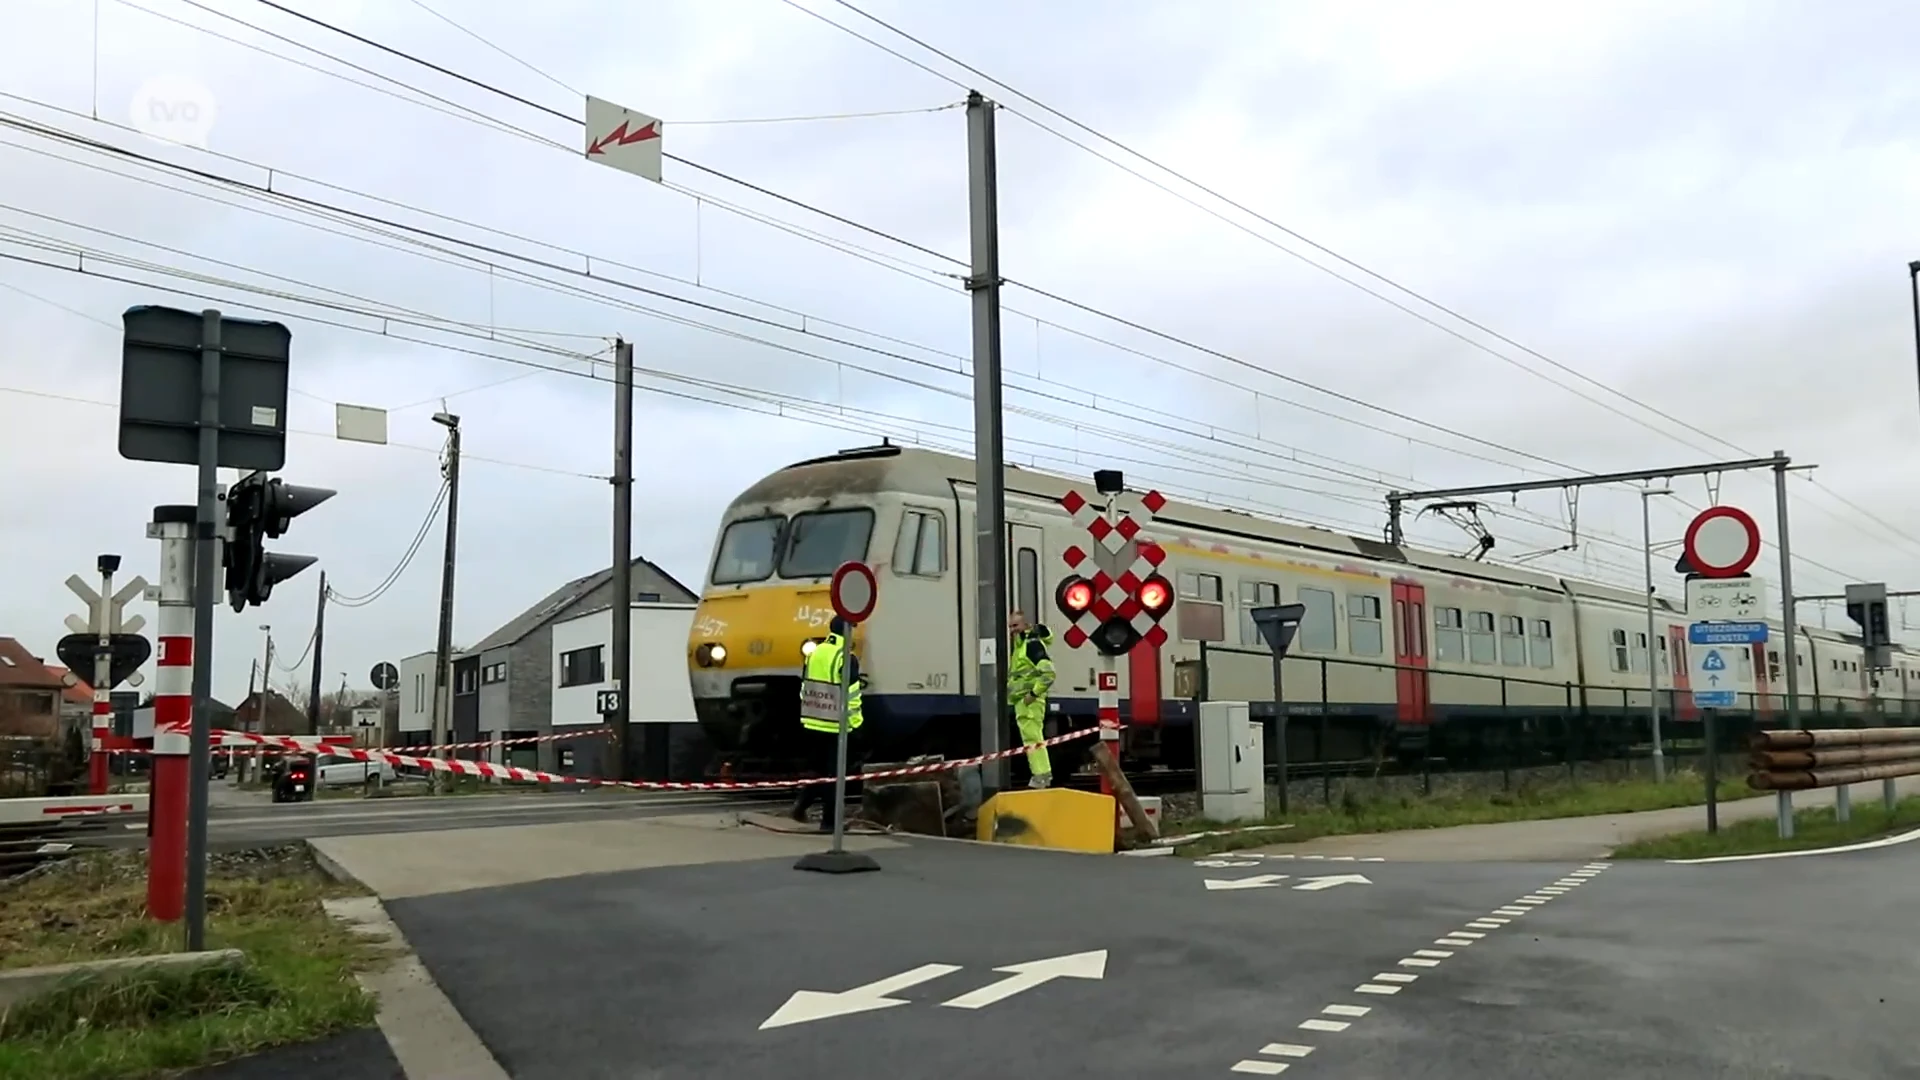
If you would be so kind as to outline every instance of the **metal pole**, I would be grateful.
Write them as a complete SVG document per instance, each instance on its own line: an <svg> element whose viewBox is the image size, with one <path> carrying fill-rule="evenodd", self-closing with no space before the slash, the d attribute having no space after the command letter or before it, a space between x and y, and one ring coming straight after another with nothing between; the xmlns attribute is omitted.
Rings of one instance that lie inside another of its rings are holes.
<svg viewBox="0 0 1920 1080"><path fill-rule="evenodd" d="M193 582L192 713L189 752L189 786L185 914L186 918L185 946L188 951L203 951L205 939L205 894L213 618L216 567L222 523L219 518L218 463L221 393L222 319L217 309L203 311L200 410L198 437L198 483L195 528L195 565Z"/></svg>
<svg viewBox="0 0 1920 1080"><path fill-rule="evenodd" d="M852 655L853 627L849 626L838 660L839 668L838 677L840 709L840 720L837 735L835 777L833 803L822 812L833 814L833 826L830 852L835 858L843 855L845 793L846 789L850 711L850 691L854 661Z"/></svg>
<svg viewBox="0 0 1920 1080"><path fill-rule="evenodd" d="M1718 800L1717 795L1718 773L1718 751L1716 709L1702 709L1707 756L1704 765L1706 792L1707 831L1711 834L1718 832Z"/></svg>
<svg viewBox="0 0 1920 1080"><path fill-rule="evenodd" d="M1008 612L1006 570L1001 382L1000 286L994 105L974 90L967 97L971 266L966 284L971 296L974 379L978 609L977 651L980 712L980 752L996 754L1003 748L1006 715L1007 648L1004 622ZM1006 785L1007 763L1002 759L981 766L982 799Z"/></svg>
<svg viewBox="0 0 1920 1080"><path fill-rule="evenodd" d="M91 795L106 795L110 781L108 752L105 748L105 736L111 733L111 657L112 653L111 620L113 568L119 561L117 556L101 555L97 564L101 577L99 598L91 615L96 633L92 679L91 729L89 770Z"/></svg>
<svg viewBox="0 0 1920 1080"><path fill-rule="evenodd" d="M1287 716L1284 705L1283 682L1284 655L1277 648L1273 653L1273 668L1277 774L1279 811L1282 816L1289 814L1289 765L1287 743ZM1264 762L1260 770L1264 775Z"/></svg>
<svg viewBox="0 0 1920 1080"><path fill-rule="evenodd" d="M448 429L443 475L448 486L440 606L436 646L435 695L433 704L432 739L434 757L443 756L439 748L448 743L451 714L451 649L452 645L461 437L458 416L440 412L435 419ZM429 776L432 789L442 791L450 790L445 774L436 768Z"/></svg>
<svg viewBox="0 0 1920 1080"><path fill-rule="evenodd" d="M1799 710L1797 635L1792 577L1787 485L1787 458L1783 451L1776 450L1774 469L1781 587L1782 623L1785 640L1782 652L1786 675L1786 710L1788 726L1796 729L1802 727ZM1783 790L1777 793L1778 835L1784 839L1793 836L1792 792Z"/></svg>
<svg viewBox="0 0 1920 1080"><path fill-rule="evenodd" d="M258 697L254 701L253 715L247 723L247 729L265 735L268 700L272 691L270 678L273 650L273 642L270 625L262 625L261 629L264 635L262 656L260 662L260 684ZM259 745L248 748L254 767L255 779L259 779L264 773L264 756Z"/></svg>
<svg viewBox="0 0 1920 1080"><path fill-rule="evenodd" d="M1660 720L1658 673L1655 659L1656 643L1654 589L1651 555L1650 498L1661 491L1643 490L1641 494L1643 509L1643 547L1646 583L1645 606L1646 610L1648 683L1649 687L1649 714L1653 765L1656 782L1664 782L1666 774Z"/></svg>
<svg viewBox="0 0 1920 1080"><path fill-rule="evenodd" d="M160 540L160 593L157 619L152 780L149 809L149 847L147 911L150 918L167 923L181 918L184 903L189 774L188 764L193 708L192 690L194 661L193 618L195 544L192 531L197 512L195 506L156 506L148 536Z"/></svg>
<svg viewBox="0 0 1920 1080"><path fill-rule="evenodd" d="M615 339L615 411L613 484L612 566L615 597L611 612L611 680L618 693L613 714L606 718L608 728L609 778L629 780L630 744L628 686L630 679L632 603L633 596L631 542L632 517L633 355L631 342Z"/></svg>
<svg viewBox="0 0 1920 1080"><path fill-rule="evenodd" d="M308 734L319 734L320 728L321 677L324 653L324 620L327 603L327 578L324 569L321 573L317 594L312 663L312 670L307 707L308 719Z"/></svg>
<svg viewBox="0 0 1920 1080"><path fill-rule="evenodd" d="M1920 261L1909 262L1910 282L1910 287L1912 295L1915 336L1915 344L1917 369L1920 369Z"/></svg>

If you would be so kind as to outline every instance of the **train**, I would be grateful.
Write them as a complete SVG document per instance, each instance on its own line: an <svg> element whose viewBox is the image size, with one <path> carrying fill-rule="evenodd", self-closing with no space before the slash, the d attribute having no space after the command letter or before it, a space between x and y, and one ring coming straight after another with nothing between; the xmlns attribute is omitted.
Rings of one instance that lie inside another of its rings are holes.
<svg viewBox="0 0 1920 1080"><path fill-rule="evenodd" d="M1194 673L1238 671L1241 685L1272 668L1249 612L1262 605L1299 602L1306 610L1286 663L1318 673L1286 678L1280 695L1285 711L1331 713L1368 726L1394 755L1431 754L1449 728L1490 712L1550 721L1556 713L1645 715L1650 699L1648 664L1676 721L1695 719L1688 688L1687 625L1682 603L1656 594L1651 642L1643 592L1400 545L1213 505L1168 500L1145 531L1166 553L1161 572L1176 588L1163 644L1141 643L1119 661L1123 767L1191 768L1198 698L1273 701L1272 683L1198 691ZM996 636L1006 615L977 610L975 463L965 456L883 442L794 463L758 480L730 502L720 524L686 649L697 722L715 749L713 772L737 778L792 775L805 756L798 716L799 684L806 653L829 632L831 574L849 559L865 561L878 578L876 608L852 635L865 674L863 738L869 760L974 756L982 745L978 700L979 640ZM1071 572L1061 553L1088 540L1060 500L1091 483L1009 464L1003 476L1009 606L1050 627L1065 624L1053 607L1056 588ZM1825 712L1905 712L1920 695L1920 657L1896 645L1891 669L1869 671L1856 634L1804 626L1797 629L1798 692ZM1070 648L1057 631L1050 646L1058 670L1049 723L1057 731L1095 724L1100 657L1090 644ZM1778 622L1766 644L1732 647L1728 676L1744 710L1763 720L1786 705Z"/></svg>

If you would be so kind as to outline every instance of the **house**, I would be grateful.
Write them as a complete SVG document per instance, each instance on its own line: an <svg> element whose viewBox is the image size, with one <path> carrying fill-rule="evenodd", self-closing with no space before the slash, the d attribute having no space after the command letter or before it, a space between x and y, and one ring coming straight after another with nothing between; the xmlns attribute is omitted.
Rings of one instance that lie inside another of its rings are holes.
<svg viewBox="0 0 1920 1080"><path fill-rule="evenodd" d="M554 623L594 608L606 608L615 602L612 567L564 584L453 659L453 742L466 742L497 738L523 738L552 735L556 661L553 649ZM696 604L696 594L650 561L640 557L632 563L632 603ZM497 760L548 771L562 771L562 756L552 741L507 747ZM426 681L430 720L432 675Z"/></svg>
<svg viewBox="0 0 1920 1080"><path fill-rule="evenodd" d="M698 605L691 603L637 602L631 605L628 716L638 775L651 779L700 780L713 751L697 722L685 655ZM598 693L611 687L612 607L580 605L583 610L555 622L551 629L554 681L551 728L556 736L601 726L605 722L597 708ZM607 775L604 737L570 740L556 737L553 746L561 771L577 775Z"/></svg>
<svg viewBox="0 0 1920 1080"><path fill-rule="evenodd" d="M62 682L63 688L59 709L63 724L90 730L93 705L93 690L86 680L80 678L76 673L71 685L65 680L70 670L63 666L47 664L45 669Z"/></svg>
<svg viewBox="0 0 1920 1080"><path fill-rule="evenodd" d="M293 703L276 691L269 690L264 693L265 703L264 710L265 726L261 724L263 694L257 690L251 694L234 710L233 721L238 730L282 736L312 735L306 709Z"/></svg>
<svg viewBox="0 0 1920 1080"><path fill-rule="evenodd" d="M66 689L60 679L14 637L0 637L0 736L36 738L53 738L60 733L61 702Z"/></svg>

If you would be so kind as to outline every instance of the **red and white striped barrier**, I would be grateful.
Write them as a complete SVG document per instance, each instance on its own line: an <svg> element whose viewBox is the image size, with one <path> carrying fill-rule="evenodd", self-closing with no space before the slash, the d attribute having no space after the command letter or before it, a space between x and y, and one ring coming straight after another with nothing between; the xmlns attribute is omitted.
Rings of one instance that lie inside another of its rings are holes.
<svg viewBox="0 0 1920 1080"><path fill-rule="evenodd" d="M830 782L833 777L806 777L761 781L708 781L686 782L664 781L619 781L587 777L576 777L470 759L414 756L391 750L351 747L330 748L329 753L361 761L378 762L490 779L569 785L618 787L638 790L709 791L776 790ZM1010 749L966 759L948 760L858 774L849 778L863 781L932 774L972 766L1025 753L1030 747L1020 744ZM300 751L307 748L291 737L222 731L218 736ZM1040 745L1051 746L1094 735L1098 729L1084 728L1046 739Z"/></svg>
<svg viewBox="0 0 1920 1080"><path fill-rule="evenodd" d="M96 795L0 799L0 824L13 824L27 822L48 822L78 817L143 813L148 809L148 796L144 794Z"/></svg>
<svg viewBox="0 0 1920 1080"><path fill-rule="evenodd" d="M446 744L436 749L443 751L450 751L530 744L606 736L610 729L598 728L568 733ZM209 739L212 749L241 756L286 752L283 745L258 746L234 732L214 731ZM308 752L335 752L339 747L350 745L351 736L287 736L307 744L304 749ZM374 748L393 753L431 753L437 751L433 745ZM144 747L109 749L107 753L149 754L154 752Z"/></svg>

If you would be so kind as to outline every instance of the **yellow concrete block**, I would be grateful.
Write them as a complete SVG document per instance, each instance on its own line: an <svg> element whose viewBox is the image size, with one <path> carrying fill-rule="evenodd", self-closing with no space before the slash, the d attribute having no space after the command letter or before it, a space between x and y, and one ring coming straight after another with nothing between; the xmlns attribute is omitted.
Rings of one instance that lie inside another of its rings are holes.
<svg viewBox="0 0 1920 1080"><path fill-rule="evenodd" d="M1110 854L1114 849L1116 803L1112 796L1068 789L1056 788L1036 790L1015 790L1002 792L989 799L979 811L977 840L982 841Z"/></svg>

